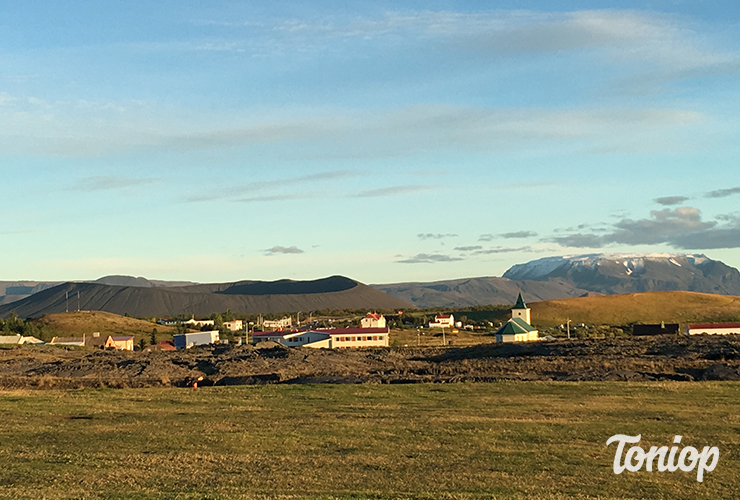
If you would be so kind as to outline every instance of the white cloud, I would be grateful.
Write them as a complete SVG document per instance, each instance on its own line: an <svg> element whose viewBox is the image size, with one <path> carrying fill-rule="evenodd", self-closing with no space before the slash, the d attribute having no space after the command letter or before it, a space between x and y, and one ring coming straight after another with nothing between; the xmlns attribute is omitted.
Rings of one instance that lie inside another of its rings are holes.
<svg viewBox="0 0 740 500"><path fill-rule="evenodd" d="M429 254L421 253L409 258L396 261L398 263L411 264L426 263L430 263L449 262L460 261L464 259L442 254Z"/></svg>
<svg viewBox="0 0 740 500"><path fill-rule="evenodd" d="M286 247L282 246L273 246L272 248L265 250L266 255L290 254L299 254L304 253L304 251L295 246Z"/></svg>
<svg viewBox="0 0 740 500"><path fill-rule="evenodd" d="M644 62L652 65L642 78L655 80L689 76L693 73L737 72L739 60L736 54L715 49L700 37L689 19L649 11L604 9L567 12L540 12L528 10L503 11L498 10L469 13L445 11L390 11L379 15L362 17L337 15L300 19L276 19L260 23L225 20L204 20L195 24L223 27L233 34L235 28L243 28L243 32L218 40L208 40L192 45L195 50L230 50L260 55L287 54L298 51L320 51L330 49L339 42L358 41L402 45L423 41L433 48L446 47L459 51L477 53L486 57L504 57L512 55L592 50L598 51L597 60L602 61L605 55L613 61Z"/></svg>
<svg viewBox="0 0 740 500"><path fill-rule="evenodd" d="M160 178L136 178L116 176L92 176L90 177L80 178L71 189L79 191L100 191L124 189L143 186L164 180Z"/></svg>
<svg viewBox="0 0 740 500"><path fill-rule="evenodd" d="M438 189L438 186L418 185L401 185L399 186L394 186L363 191L357 194L357 197L365 198L370 197L378 197L402 195L428 191Z"/></svg>
<svg viewBox="0 0 740 500"><path fill-rule="evenodd" d="M459 236L457 234L447 233L449 234L433 233L420 233L416 236L422 240L434 239L439 240L447 238L455 237Z"/></svg>

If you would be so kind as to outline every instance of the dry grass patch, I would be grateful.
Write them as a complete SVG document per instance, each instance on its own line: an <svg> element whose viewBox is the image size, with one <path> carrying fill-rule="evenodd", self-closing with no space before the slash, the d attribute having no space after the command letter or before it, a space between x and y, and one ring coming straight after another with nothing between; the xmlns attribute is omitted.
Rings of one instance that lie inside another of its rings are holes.
<svg viewBox="0 0 740 500"><path fill-rule="evenodd" d="M362 499L600 498L735 499L740 486L736 473L740 460L740 434L737 426L740 413L740 383L665 383L643 384L611 383L499 383L487 384L342 386L320 385L163 389L44 391L13 391L0 393L0 462L0 498L229 499L233 498ZM643 445L668 445L676 433L684 435L684 444L720 446L720 464L700 485L691 473L633 473L615 476L610 468L614 452L605 447L606 439L616 433L643 434Z"/></svg>

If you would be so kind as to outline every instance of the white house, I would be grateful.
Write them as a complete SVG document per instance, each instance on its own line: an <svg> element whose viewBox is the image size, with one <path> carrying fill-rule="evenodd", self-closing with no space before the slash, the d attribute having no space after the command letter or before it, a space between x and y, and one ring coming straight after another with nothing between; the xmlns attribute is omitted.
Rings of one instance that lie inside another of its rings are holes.
<svg viewBox="0 0 740 500"><path fill-rule="evenodd" d="M19 334L14 335L6 336L0 336L0 344L14 344L18 345L27 344L43 344L45 343L41 340L31 336L23 336Z"/></svg>
<svg viewBox="0 0 740 500"><path fill-rule="evenodd" d="M194 346L212 344L220 342L218 329L213 331L179 334L173 336L174 344L177 349L188 349Z"/></svg>
<svg viewBox="0 0 740 500"><path fill-rule="evenodd" d="M429 328L453 328L455 323L453 314L439 314L435 316L434 321L429 322Z"/></svg>
<svg viewBox="0 0 740 500"><path fill-rule="evenodd" d="M512 317L499 330L495 332L496 342L515 342L534 341L539 339L538 330L532 327L531 323L531 309L527 307L523 300L521 293L519 293L517 301L512 311Z"/></svg>
<svg viewBox="0 0 740 500"><path fill-rule="evenodd" d="M365 317L361 319L361 328L386 328L386 320L382 314L372 313L368 313Z"/></svg>
<svg viewBox="0 0 740 500"><path fill-rule="evenodd" d="M224 321L223 324L224 327L233 332L238 331L240 331L244 329L244 321L240 319L235 319L231 321Z"/></svg>
<svg viewBox="0 0 740 500"><path fill-rule="evenodd" d="M261 323L263 328L268 328L276 330L280 330L292 327L292 317L287 316L278 320L265 320Z"/></svg>
<svg viewBox="0 0 740 500"><path fill-rule="evenodd" d="M254 332L252 336L253 343L257 343L270 340L287 346L296 347L323 348L331 349L340 348L375 347L389 347L389 328L335 328L333 329L313 329L278 332Z"/></svg>
<svg viewBox="0 0 740 500"><path fill-rule="evenodd" d="M49 344L54 345L58 345L75 346L84 347L86 344L85 337L53 337L49 343Z"/></svg>
<svg viewBox="0 0 740 500"><path fill-rule="evenodd" d="M702 334L711 335L717 335L740 334L740 323L720 323L716 324L687 324L686 335L698 335Z"/></svg>

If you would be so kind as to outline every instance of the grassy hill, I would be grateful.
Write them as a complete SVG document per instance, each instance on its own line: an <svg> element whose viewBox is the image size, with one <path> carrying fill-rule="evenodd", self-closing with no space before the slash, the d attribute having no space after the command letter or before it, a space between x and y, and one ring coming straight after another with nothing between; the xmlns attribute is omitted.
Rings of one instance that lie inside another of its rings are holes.
<svg viewBox="0 0 740 500"><path fill-rule="evenodd" d="M549 327L564 323L569 318L573 323L622 325L636 323L680 323L683 329L686 323L736 321L740 320L740 297L690 292L677 292L651 292L593 297L586 297L538 302L529 304L532 309L532 322L539 327Z"/></svg>
<svg viewBox="0 0 740 500"><path fill-rule="evenodd" d="M175 328L156 324L148 321L127 317L101 311L80 311L67 313L49 314L34 321L39 326L43 326L45 330L52 332L57 336L75 336L90 335L94 332L100 332L101 336L110 335L133 335L136 343L143 337L148 343L153 328L158 329L157 341L171 339Z"/></svg>

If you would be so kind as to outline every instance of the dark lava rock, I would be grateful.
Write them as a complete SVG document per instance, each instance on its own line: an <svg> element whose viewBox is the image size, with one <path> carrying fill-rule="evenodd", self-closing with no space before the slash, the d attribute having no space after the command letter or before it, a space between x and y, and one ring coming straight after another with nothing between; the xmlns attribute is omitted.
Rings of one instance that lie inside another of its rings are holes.
<svg viewBox="0 0 740 500"><path fill-rule="evenodd" d="M740 374L737 369L724 364L715 364L706 369L701 376L701 380L724 380L735 381L740 380Z"/></svg>

